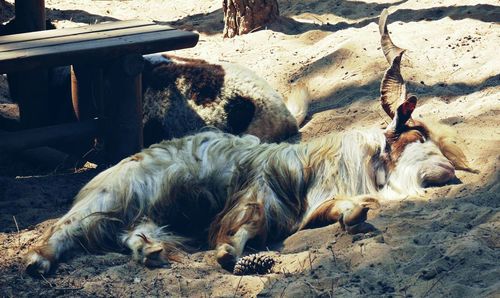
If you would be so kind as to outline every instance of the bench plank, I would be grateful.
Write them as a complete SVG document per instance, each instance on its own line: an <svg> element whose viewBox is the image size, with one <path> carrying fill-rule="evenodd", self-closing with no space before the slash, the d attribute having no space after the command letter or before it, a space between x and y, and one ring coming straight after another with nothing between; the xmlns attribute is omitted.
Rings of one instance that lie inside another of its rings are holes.
<svg viewBox="0 0 500 298"><path fill-rule="evenodd" d="M129 21L121 21L102 23L93 25L51 30L33 32L10 35L2 36L0 38L0 45L18 42L22 42L67 36L79 34L84 34L94 32L106 31L124 29L133 27L150 26L156 24L152 22L141 20L131 20ZM162 25L166 27L173 28L166 25Z"/></svg>
<svg viewBox="0 0 500 298"><path fill-rule="evenodd" d="M99 114L102 118L105 151L109 161L117 161L138 151L142 147L141 74L144 61L141 55L191 47L195 46L199 38L198 34L142 21L131 21L129 22L118 22L77 28L43 31L7 36L0 39L0 72L19 77L20 86L25 92L19 96L29 104L29 108L36 114L38 110L32 109L38 101L37 92L46 89L46 83L40 84L40 74L26 80L26 74L32 73L56 66L73 65L90 74L95 70L102 75L91 79L90 85L84 82L85 77L74 72L72 76L74 80L72 96L78 107L88 104L94 99L100 101ZM0 146L0 151L16 149L40 145L73 135L73 130L80 129L80 134L96 136L97 128L92 121L84 126L80 123L67 125L61 129L52 127L29 131L19 135L2 135L2 137L10 137L8 146ZM92 83L98 82L98 98L94 98ZM81 120L88 119L90 115L79 114ZM25 106L21 112L29 109ZM32 87L38 82L37 88ZM81 100L83 104L77 104Z"/></svg>
<svg viewBox="0 0 500 298"><path fill-rule="evenodd" d="M98 41L85 41L52 46L48 46L23 50L19 50L0 53L0 73L4 73L20 71L40 67L47 67L86 63L97 64L105 60L129 54L135 53L148 54L158 52L187 48L195 46L199 38L198 34L190 32L178 30L170 30L119 37L106 38Z"/></svg>
<svg viewBox="0 0 500 298"><path fill-rule="evenodd" d="M22 42L11 43L3 45L0 45L0 59L3 59L3 54L7 52L19 50L25 50L34 48L54 46L60 46L65 44L83 42L101 42L99 40L116 37L123 37L138 34L143 34L162 31L173 30L172 28L159 25L150 24L152 25L146 26L134 27L117 30L92 32L85 33L60 37L55 37L47 39Z"/></svg>

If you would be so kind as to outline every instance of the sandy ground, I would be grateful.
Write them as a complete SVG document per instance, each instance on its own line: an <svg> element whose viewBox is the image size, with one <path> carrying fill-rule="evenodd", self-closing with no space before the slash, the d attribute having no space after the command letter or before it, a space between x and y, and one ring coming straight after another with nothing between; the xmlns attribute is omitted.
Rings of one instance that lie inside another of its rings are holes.
<svg viewBox="0 0 500 298"><path fill-rule="evenodd" d="M500 8L498 1L420 0L399 1L381 0L349 1L327 0L279 0L282 19L265 30L232 39L222 39L222 12L219 0L142 1L46 0L47 14L60 27L114 20L141 18L198 31L201 36L199 44L193 49L178 51L177 55L202 58L212 61L230 61L245 65L264 77L285 96L293 83L305 83L310 89L314 100L306 123L302 130L303 140L346 129L384 125L388 120L377 102L379 83L387 64L380 49L377 18L382 9L390 7L389 28L396 44L409 50L403 62L403 73L411 91L420 97L417 118L445 123L455 128L463 139L464 148L473 166L481 170L480 175L458 172L459 184L427 189L425 196L389 203L369 215L369 221L383 232L380 236L365 239L343 233L337 225L299 232L269 249L279 252L275 273L259 276L234 276L219 268L213 260L214 251L202 251L190 254L168 268L148 269L131 261L129 256L115 253L94 256L82 253L60 265L54 275L34 280L23 273L21 258L31 243L59 216L67 211L77 190L97 172L92 170L71 173L32 165L17 156L1 156L0 168L0 296L24 297L43 296L143 296L208 297L256 296L265 297L401 296L414 297L500 297L499 181L500 149L500 63L498 59ZM0 16L4 22L14 11L8 1ZM0 95L6 102L8 94L3 83Z"/></svg>

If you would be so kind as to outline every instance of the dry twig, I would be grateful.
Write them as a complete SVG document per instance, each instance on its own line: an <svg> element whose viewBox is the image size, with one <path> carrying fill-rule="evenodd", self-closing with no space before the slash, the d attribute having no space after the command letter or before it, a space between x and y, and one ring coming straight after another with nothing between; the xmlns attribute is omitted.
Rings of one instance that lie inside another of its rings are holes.
<svg viewBox="0 0 500 298"><path fill-rule="evenodd" d="M311 254L312 253L308 252L308 257L310 265L310 270L312 271L313 270L312 265Z"/></svg>
<svg viewBox="0 0 500 298"><path fill-rule="evenodd" d="M55 287L46 279L44 275L40 273L40 275L45 282L47 282L50 287L51 288Z"/></svg>
<svg viewBox="0 0 500 298"><path fill-rule="evenodd" d="M19 226L15 216L13 216L13 219L15 223L17 231L18 237L18 245L21 246L21 238Z"/></svg>
<svg viewBox="0 0 500 298"><path fill-rule="evenodd" d="M280 293L280 298L284 297L284 294L289 284L287 283L283 289L281 295Z"/></svg>
<svg viewBox="0 0 500 298"><path fill-rule="evenodd" d="M243 274L240 278L236 287L235 290L233 297L236 297L237 292L240 285L241 281L243 277Z"/></svg>

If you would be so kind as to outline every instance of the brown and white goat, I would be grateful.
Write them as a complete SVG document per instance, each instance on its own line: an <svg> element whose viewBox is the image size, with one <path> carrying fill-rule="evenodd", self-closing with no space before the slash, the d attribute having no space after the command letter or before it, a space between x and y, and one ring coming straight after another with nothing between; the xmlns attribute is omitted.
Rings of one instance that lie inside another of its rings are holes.
<svg viewBox="0 0 500 298"><path fill-rule="evenodd" d="M339 136L330 136L300 144L262 144L257 137L247 135L240 137L217 131L207 131L182 138L164 141L123 160L119 164L100 173L80 191L71 210L49 229L27 256L27 271L37 274L49 272L64 253L82 244L89 250L101 250L111 248L125 248L131 251L134 259L146 265L159 266L177 258L184 237L205 237L216 250L217 261L225 268L230 269L242 254L247 241L254 239L264 242L289 235L299 230L340 222L344 229L351 233L364 232L370 227L365 221L369 209L377 207L380 200L418 194L426 184L443 184L455 177L455 168L469 169L462 151L450 139L422 123L411 119L417 98L401 91L404 84L399 71L400 54L397 59L389 59L392 67L386 72L382 85L382 101L393 115L392 123L384 130L349 131ZM381 21L383 39L387 40L384 16ZM396 98L402 98L400 103L391 103Z"/></svg>
<svg viewBox="0 0 500 298"><path fill-rule="evenodd" d="M309 98L307 88L299 85L293 88L286 100L263 79L249 69L233 63L210 63L204 60L183 58L164 54L144 55L144 69L142 74L144 141L146 146L168 139L185 136L207 126L213 126L220 130L234 134L252 134L264 141L274 142L283 140L298 133L298 128L306 116ZM53 114L48 124L75 121L71 98L71 86L70 67L64 66L49 69L49 85L50 103ZM0 35L4 35L17 33L14 19L6 25L0 27ZM16 99L16 88L21 88L8 81L12 99ZM95 106L92 112L87 111L90 117L100 117ZM51 22L47 20L47 29L56 29ZM16 123L8 123L9 126L17 127Z"/></svg>
<svg viewBox="0 0 500 298"><path fill-rule="evenodd" d="M284 140L298 133L298 128L306 116L309 98L307 88L300 86L294 87L286 100L263 79L249 69L237 64L227 63L213 64L203 60L182 58L160 54L144 55L145 61L142 83L143 87L143 107L144 142L146 146L168 139L185 136L207 126L212 126L222 131L238 135L243 134L252 134L267 142L275 142ZM49 75L50 105L54 107L55 116L50 118L51 124L75 121L71 98L70 67L58 67L50 70ZM16 85L8 83L12 98L16 98ZM5 119L5 128L19 126L16 122ZM93 109L92 116L99 117L97 109Z"/></svg>
<svg viewBox="0 0 500 298"><path fill-rule="evenodd" d="M212 64L204 60L183 58L162 54L144 55L146 63L143 75L143 112L144 134L145 146L176 137L181 137L207 126L213 126L220 130L234 134L252 134L264 141L280 141L298 133L298 127L304 119L307 112L309 96L306 87L300 86L293 88L287 101L263 79L249 69L237 64L229 63Z"/></svg>

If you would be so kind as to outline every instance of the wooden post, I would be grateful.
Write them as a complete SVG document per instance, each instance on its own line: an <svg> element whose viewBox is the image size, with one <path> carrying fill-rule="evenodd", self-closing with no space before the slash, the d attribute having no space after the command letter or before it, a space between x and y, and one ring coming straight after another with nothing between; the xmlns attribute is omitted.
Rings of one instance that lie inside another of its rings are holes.
<svg viewBox="0 0 500 298"><path fill-rule="evenodd" d="M137 54L127 56L114 60L104 72L104 80L106 83L106 88L104 100L104 121L105 129L104 144L108 161L114 163L141 150L143 145L142 110L142 86L141 81L144 62L142 56Z"/></svg>
<svg viewBox="0 0 500 298"><path fill-rule="evenodd" d="M30 128L50 124L51 120L50 112L51 108L48 103L48 70L35 70L19 73L9 73L8 75L11 97L19 104L21 125L26 128ZM45 5L44 0L15 0L15 9L16 17L15 21L16 31L20 33L25 32L45 30Z"/></svg>
<svg viewBox="0 0 500 298"><path fill-rule="evenodd" d="M81 122L93 119L97 117L101 118L102 114L98 112L102 110L103 92L103 73L102 68L92 65L71 65L71 98L73 106L73 110L77 120ZM88 152L90 148L100 147L102 134L98 134L86 139L81 139L74 143L69 143L65 146L61 147L62 151L70 152L76 156L80 156Z"/></svg>
<svg viewBox="0 0 500 298"><path fill-rule="evenodd" d="M103 97L103 72L101 68L85 66L86 65L73 65L71 68L71 85L73 108L76 116L79 121L91 119L99 116L97 111L101 109Z"/></svg>
<svg viewBox="0 0 500 298"><path fill-rule="evenodd" d="M51 124L50 107L48 104L48 70L35 70L23 72L9 73L8 76L10 92L12 99L19 104L21 128L31 128L43 126Z"/></svg>
<svg viewBox="0 0 500 298"><path fill-rule="evenodd" d="M15 7L16 25L18 32L27 32L45 30L45 21L46 17L45 12L45 0L15 0Z"/></svg>

